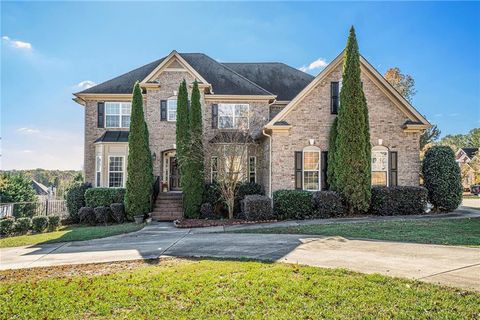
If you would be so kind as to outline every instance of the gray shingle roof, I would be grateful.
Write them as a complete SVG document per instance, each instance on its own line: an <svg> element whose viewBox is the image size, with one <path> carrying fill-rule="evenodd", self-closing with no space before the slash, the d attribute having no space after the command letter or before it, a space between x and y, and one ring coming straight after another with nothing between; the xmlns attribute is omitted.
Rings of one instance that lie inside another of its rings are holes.
<svg viewBox="0 0 480 320"><path fill-rule="evenodd" d="M466 154L471 160L475 155L478 152L479 148L461 148Z"/></svg>
<svg viewBox="0 0 480 320"><path fill-rule="evenodd" d="M281 63L220 63L206 55L201 53L179 53L202 77L212 85L215 94L250 95L278 95L278 100L290 100L302 90L314 77ZM165 58L165 57L111 79L78 93L101 93L128 94L132 92L135 81L141 81L153 71Z"/></svg>
<svg viewBox="0 0 480 320"><path fill-rule="evenodd" d="M105 131L100 137L96 139L94 143L101 142L128 142L129 131Z"/></svg>
<svg viewBox="0 0 480 320"><path fill-rule="evenodd" d="M269 91L277 95L277 100L287 101L291 100L315 78L311 75L282 63L222 63L225 65Z"/></svg>

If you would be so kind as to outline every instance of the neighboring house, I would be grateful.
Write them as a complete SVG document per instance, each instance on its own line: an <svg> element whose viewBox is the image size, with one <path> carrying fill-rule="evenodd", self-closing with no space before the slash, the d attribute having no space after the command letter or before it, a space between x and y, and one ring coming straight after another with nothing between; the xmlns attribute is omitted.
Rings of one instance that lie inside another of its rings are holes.
<svg viewBox="0 0 480 320"><path fill-rule="evenodd" d="M46 186L39 182L35 180L32 180L32 186L35 191L36 194L38 199L41 200L45 200L55 197L53 188L46 187Z"/></svg>
<svg viewBox="0 0 480 320"><path fill-rule="evenodd" d="M478 153L479 148L460 148L456 153L456 160L460 167L462 180L462 185L465 190L469 190L472 185L480 182L478 180L480 177L480 159Z"/></svg>
<svg viewBox="0 0 480 320"><path fill-rule="evenodd" d="M174 51L165 57L76 94L74 100L85 107L85 180L98 187L121 187L125 185L131 93L134 82L139 80L143 91L145 115L149 130L151 151L153 156L154 172L166 185L169 190L179 190L176 156L175 130L177 91L181 80L186 79L190 96L193 80L199 81L204 125L204 144L222 144L223 133L247 127L252 137L253 147L249 150L246 179L263 185L268 196L278 189L292 189L319 190L327 188L326 174L329 133L331 125L338 112L342 75L343 52L316 77L282 63L221 63L201 53L179 53ZM368 106L372 152L372 183L376 185L419 185L419 138L424 129L430 126L429 122L392 87L365 59L361 56L361 77ZM221 156L209 155L206 159L206 181L212 180L219 165L223 165Z"/></svg>

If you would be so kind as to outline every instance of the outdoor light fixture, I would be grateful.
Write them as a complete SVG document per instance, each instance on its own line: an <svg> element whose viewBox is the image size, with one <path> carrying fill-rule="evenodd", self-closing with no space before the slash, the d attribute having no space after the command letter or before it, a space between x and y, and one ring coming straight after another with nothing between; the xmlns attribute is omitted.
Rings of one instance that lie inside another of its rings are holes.
<svg viewBox="0 0 480 320"><path fill-rule="evenodd" d="M154 151L152 155L152 160L155 161L156 161L156 154Z"/></svg>

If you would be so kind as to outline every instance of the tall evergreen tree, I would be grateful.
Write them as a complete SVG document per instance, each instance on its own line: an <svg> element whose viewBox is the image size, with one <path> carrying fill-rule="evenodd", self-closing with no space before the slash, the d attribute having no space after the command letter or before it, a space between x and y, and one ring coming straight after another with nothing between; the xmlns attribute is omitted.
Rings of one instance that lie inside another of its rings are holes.
<svg viewBox="0 0 480 320"><path fill-rule="evenodd" d="M192 88L190 111L189 118L190 138L188 154L188 161L185 167L187 183L184 186L188 188L184 190L184 201L185 215L190 218L198 218L200 205L201 206L204 183L204 157L202 137L203 133L202 118L202 113L200 99L200 93L197 81L195 81Z"/></svg>
<svg viewBox="0 0 480 320"><path fill-rule="evenodd" d="M328 163L327 170L327 180L330 190L337 190L335 178L336 164L335 160L336 150L336 145L338 125L338 117L336 117L333 122L330 130L329 143L328 157L327 162Z"/></svg>
<svg viewBox="0 0 480 320"><path fill-rule="evenodd" d="M187 155L189 147L190 136L189 123L188 96L187 86L185 80L183 80L179 87L177 99L177 109L176 132L176 154L178 166L178 169L180 173L180 184L184 193L188 187L187 181L188 181L186 166L188 163L188 159Z"/></svg>
<svg viewBox="0 0 480 320"><path fill-rule="evenodd" d="M363 92L360 75L360 60L359 51L354 28L352 26L345 51L343 68L342 83L342 89L340 93L340 106L338 116L338 124L335 159L336 166L335 177L335 181L337 188L343 195L347 201L351 212L356 211L364 212L368 210L370 204L371 192L371 151L368 116L368 111L365 97Z"/></svg>
<svg viewBox="0 0 480 320"><path fill-rule="evenodd" d="M125 201L126 211L130 220L134 216L148 213L151 209L151 196L153 188L153 182L154 180L151 154L149 144L149 137L148 128L144 117L142 92L138 80L135 84L133 92L130 128L128 144L129 148L128 159L126 188Z"/></svg>

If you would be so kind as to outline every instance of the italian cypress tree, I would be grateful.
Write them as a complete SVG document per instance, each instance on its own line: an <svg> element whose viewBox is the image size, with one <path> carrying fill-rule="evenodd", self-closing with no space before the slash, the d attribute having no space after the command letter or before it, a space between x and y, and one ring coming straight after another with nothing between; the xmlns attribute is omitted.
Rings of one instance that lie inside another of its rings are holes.
<svg viewBox="0 0 480 320"><path fill-rule="evenodd" d="M189 145L190 138L189 121L188 98L188 94L186 82L184 79L179 86L177 101L177 109L176 132L176 154L179 172L180 172L180 183L184 193L188 187L188 180L186 167L188 164L188 160L187 156Z"/></svg>
<svg viewBox="0 0 480 320"><path fill-rule="evenodd" d="M204 185L204 162L202 136L203 132L202 123L202 113L200 99L200 93L197 81L195 81L192 88L190 111L189 117L190 125L190 138L188 154L188 163L186 166L186 173L188 181L187 189L184 192L184 204L186 216L190 218L198 218L200 206L201 205Z"/></svg>
<svg viewBox="0 0 480 320"><path fill-rule="evenodd" d="M148 128L144 118L143 101L140 85L137 80L135 84L133 92L130 128L128 144L129 148L128 158L125 203L127 214L130 220L136 215L147 214L151 209L151 196L153 189L153 174L152 161L149 143L149 137Z"/></svg>
<svg viewBox="0 0 480 320"><path fill-rule="evenodd" d="M352 26L345 51L342 78L342 88L340 94L340 106L338 116L338 122L335 159L335 183L338 190L342 193L350 207L350 212L356 211L365 212L369 209L371 194L371 152L368 117L368 111L365 97L363 92L360 75L360 60L359 51L354 28Z"/></svg>
<svg viewBox="0 0 480 320"><path fill-rule="evenodd" d="M330 190L336 190L335 172L336 170L335 156L336 152L337 129L338 125L338 117L336 117L333 122L330 130L329 143L328 157L327 162L328 163L327 170L327 180Z"/></svg>

